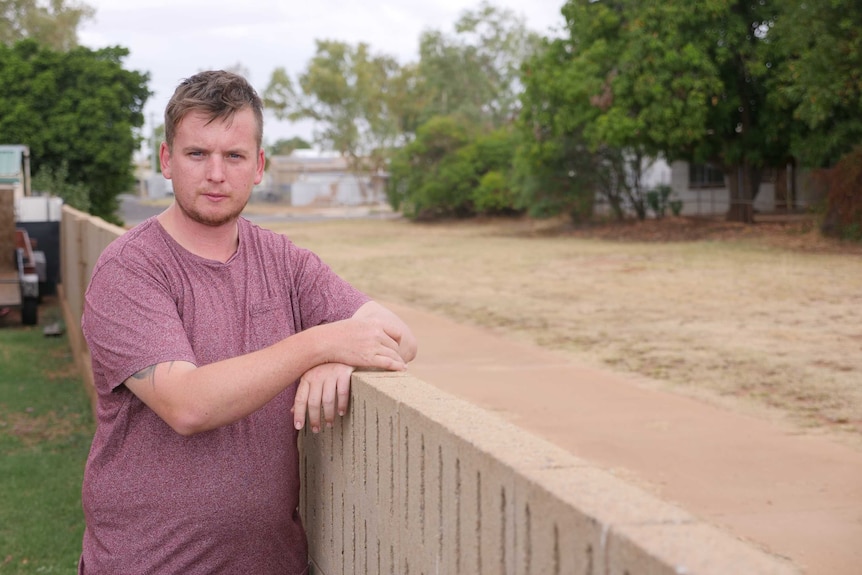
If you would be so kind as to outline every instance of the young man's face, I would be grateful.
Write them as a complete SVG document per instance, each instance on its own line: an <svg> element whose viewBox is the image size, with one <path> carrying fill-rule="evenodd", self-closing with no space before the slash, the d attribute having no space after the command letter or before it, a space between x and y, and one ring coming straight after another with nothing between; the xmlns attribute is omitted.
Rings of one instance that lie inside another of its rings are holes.
<svg viewBox="0 0 862 575"><path fill-rule="evenodd" d="M264 168L264 151L257 146L257 127L252 109L243 109L228 120L217 120L210 122L207 116L198 112L191 112L181 120L176 129L172 151L163 143L160 150L161 169L165 177L172 180L175 199L180 210L192 220L206 225L217 226L230 222L239 216L249 199L253 186L261 181Z"/></svg>

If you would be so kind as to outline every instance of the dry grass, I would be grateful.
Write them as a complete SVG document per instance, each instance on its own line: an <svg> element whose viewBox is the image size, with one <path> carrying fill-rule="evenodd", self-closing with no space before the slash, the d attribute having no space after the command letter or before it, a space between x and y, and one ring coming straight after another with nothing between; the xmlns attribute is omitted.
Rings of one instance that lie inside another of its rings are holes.
<svg viewBox="0 0 862 575"><path fill-rule="evenodd" d="M575 231L553 222L499 221L417 224L399 220L356 220L271 226L313 250L351 282L380 300L404 303L488 328L568 354L574 360L642 376L649 382L764 415L786 416L806 429L836 431L856 445L862 447L862 250L838 247L804 228L729 228L716 224L712 235L699 233L696 241L688 233L671 237L657 231L679 223L652 224L634 235L631 229ZM627 241L607 239L627 235Z"/></svg>

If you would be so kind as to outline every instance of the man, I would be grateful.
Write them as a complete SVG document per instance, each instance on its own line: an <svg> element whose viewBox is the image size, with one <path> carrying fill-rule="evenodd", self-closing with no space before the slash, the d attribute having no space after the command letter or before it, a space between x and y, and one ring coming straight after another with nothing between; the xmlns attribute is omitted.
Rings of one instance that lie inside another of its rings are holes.
<svg viewBox="0 0 862 575"><path fill-rule="evenodd" d="M221 71L200 73L180 83L165 111L165 140L160 149L161 170L172 182L176 201L161 214L138 225L110 245L100 257L88 287L82 324L91 355L98 397L98 425L84 475L83 497L86 526L79 574L297 574L307 572L306 540L298 512L299 485L297 435L307 419L314 433L346 410L351 372L358 367L401 371L416 354L416 342L408 327L395 315L345 283L310 251L300 249L281 235L261 229L239 216L264 171L261 99L241 76Z"/></svg>

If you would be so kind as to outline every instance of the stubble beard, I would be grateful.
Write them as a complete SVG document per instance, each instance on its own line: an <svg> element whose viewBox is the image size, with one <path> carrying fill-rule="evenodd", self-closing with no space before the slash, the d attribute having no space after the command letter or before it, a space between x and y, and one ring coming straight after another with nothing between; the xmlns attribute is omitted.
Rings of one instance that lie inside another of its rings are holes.
<svg viewBox="0 0 862 575"><path fill-rule="evenodd" d="M243 202L238 208L233 209L228 212L217 211L210 214L205 213L191 205L179 200L177 196L176 204L184 215L197 223L210 227L218 227L236 221L242 212L247 202Z"/></svg>

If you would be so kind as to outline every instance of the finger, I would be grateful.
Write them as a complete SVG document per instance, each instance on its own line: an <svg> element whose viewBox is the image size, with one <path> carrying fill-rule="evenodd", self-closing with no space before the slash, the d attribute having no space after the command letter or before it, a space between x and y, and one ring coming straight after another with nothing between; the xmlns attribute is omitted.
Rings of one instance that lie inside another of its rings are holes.
<svg viewBox="0 0 862 575"><path fill-rule="evenodd" d="M349 405L350 390L352 370L350 370L344 375L338 378L337 383L337 403L339 416L344 416L347 412Z"/></svg>
<svg viewBox="0 0 862 575"><path fill-rule="evenodd" d="M400 344L398 340L389 334L385 332L380 339L380 343L386 347L386 348L391 349L396 351L400 348Z"/></svg>
<svg viewBox="0 0 862 575"><path fill-rule="evenodd" d="M397 354L381 354L376 357L374 363L373 367L380 369L391 371L403 371L407 369L407 365L401 357Z"/></svg>
<svg viewBox="0 0 862 575"><path fill-rule="evenodd" d="M403 359L400 354L400 350L397 346L393 347L383 346L378 349L377 352L379 356L395 361L403 363Z"/></svg>
<svg viewBox="0 0 862 575"><path fill-rule="evenodd" d="M320 430L321 408L322 389L323 385L319 380L315 379L309 382L308 407L308 417L312 432L317 434Z"/></svg>
<svg viewBox="0 0 862 575"><path fill-rule="evenodd" d="M293 410L294 418L294 425L297 430L301 430L305 423L309 387L307 381L300 380L297 390L295 398Z"/></svg>
<svg viewBox="0 0 862 575"><path fill-rule="evenodd" d="M337 376L333 377L327 377L324 381L322 392L323 415L327 427L331 428L334 420L336 405Z"/></svg>

